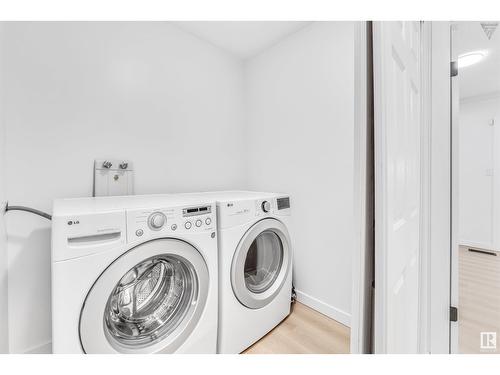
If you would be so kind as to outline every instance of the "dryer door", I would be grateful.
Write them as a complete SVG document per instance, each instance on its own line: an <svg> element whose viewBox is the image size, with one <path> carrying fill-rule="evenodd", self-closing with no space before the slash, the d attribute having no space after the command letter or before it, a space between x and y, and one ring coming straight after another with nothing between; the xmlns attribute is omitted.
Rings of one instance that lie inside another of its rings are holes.
<svg viewBox="0 0 500 375"><path fill-rule="evenodd" d="M207 266L203 258L196 248L185 242L174 239L158 239L137 246L116 259L98 278L87 295L80 317L80 338L83 350L87 353L172 353L188 338L199 320L207 299L209 278Z"/></svg>
<svg viewBox="0 0 500 375"><path fill-rule="evenodd" d="M263 307L272 301L275 296L279 293L291 268L291 244L289 235L284 224L276 219L267 218L258 222L249 229L242 238L233 257L231 276L232 287L235 295L242 304L250 308L255 309Z"/></svg>

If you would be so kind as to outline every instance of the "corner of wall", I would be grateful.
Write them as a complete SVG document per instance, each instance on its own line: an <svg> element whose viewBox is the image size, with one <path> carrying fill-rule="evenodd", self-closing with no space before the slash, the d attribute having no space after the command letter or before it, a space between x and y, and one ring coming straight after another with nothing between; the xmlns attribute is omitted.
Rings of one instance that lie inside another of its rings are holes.
<svg viewBox="0 0 500 375"><path fill-rule="evenodd" d="M0 353L8 353L8 311L7 307L8 297L7 256L7 245L5 225L4 210L6 202L4 182L5 180L4 166L5 142L5 131L3 109L3 82L2 78L3 72L2 65L3 47L3 25L0 21Z"/></svg>

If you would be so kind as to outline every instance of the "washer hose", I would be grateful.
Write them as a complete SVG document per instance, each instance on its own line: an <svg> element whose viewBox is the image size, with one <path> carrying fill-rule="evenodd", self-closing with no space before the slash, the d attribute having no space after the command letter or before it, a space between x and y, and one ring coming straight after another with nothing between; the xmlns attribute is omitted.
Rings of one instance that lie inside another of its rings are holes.
<svg viewBox="0 0 500 375"><path fill-rule="evenodd" d="M7 201L5 208L5 212L10 211L23 211L38 215L39 216L43 217L49 220L52 220L52 216L49 214L39 210L32 208L24 206L10 206Z"/></svg>

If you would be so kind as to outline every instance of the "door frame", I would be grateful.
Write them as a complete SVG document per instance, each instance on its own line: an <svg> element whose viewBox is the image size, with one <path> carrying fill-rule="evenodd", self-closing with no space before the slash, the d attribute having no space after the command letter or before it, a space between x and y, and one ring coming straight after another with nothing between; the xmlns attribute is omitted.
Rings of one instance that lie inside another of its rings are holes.
<svg viewBox="0 0 500 375"><path fill-rule="evenodd" d="M354 229L354 248L352 260L352 283L350 353L355 354L371 353L372 305L373 258L374 250L374 231L373 160L373 86L372 65L371 22L360 21L355 24L355 62L354 117Z"/></svg>
<svg viewBox="0 0 500 375"><path fill-rule="evenodd" d="M451 212L450 257L450 273L449 277L450 283L449 291L450 305L458 309L459 301L459 283L458 272L459 238L459 137L459 108L460 104L459 95L459 74L450 78L450 138L451 149L450 153L451 157L451 188L450 186ZM449 354L459 354L459 342L458 337L459 333L458 318L456 322L449 321ZM457 25L451 24L449 29L450 39L450 62L459 60L454 45L454 41L457 35Z"/></svg>
<svg viewBox="0 0 500 375"><path fill-rule="evenodd" d="M421 62L421 131L420 160L420 242L419 277L420 281L419 300L419 316L418 349L420 353L429 353L430 319L430 298L431 292L430 283L431 229L431 190L432 126L432 104L431 100L432 96L432 77L431 73L432 53L432 26L430 22L421 22L421 44L420 48Z"/></svg>
<svg viewBox="0 0 500 375"><path fill-rule="evenodd" d="M422 353L445 354L450 352L450 268L451 262L452 200L451 193L452 175L451 152L452 154L450 64L450 22L446 21L423 22L422 46L423 58L422 70L423 76L422 87L424 96L422 104L423 130L424 139L422 145L422 181L421 186L423 199L422 203L421 238L423 245L421 256L421 290L419 350Z"/></svg>
<svg viewBox="0 0 500 375"><path fill-rule="evenodd" d="M447 21L423 22L422 49L423 54L422 85L426 99L422 104L422 118L425 122L422 133L425 137L422 146L423 163L421 172L423 177L421 188L424 193L422 205L422 237L424 245L420 270L424 284L421 289L420 299L425 301L420 307L420 353L450 353L450 334L449 309L450 305L451 229L451 124L450 49L451 45L450 32L451 23ZM373 80L371 73L371 33L367 33L372 25L368 22L357 22L355 36L355 142L354 149L355 171L354 182L356 202L354 208L354 221L357 229L353 257L352 315L351 320L351 353L371 353L371 326L373 316L371 294L372 267L374 250L370 235L373 230L373 208L370 204L367 180L369 164L367 142L369 121L373 121L373 114L368 105L373 100L371 84Z"/></svg>
<svg viewBox="0 0 500 375"><path fill-rule="evenodd" d="M450 352L450 277L451 227L452 223L451 210L451 185L452 181L451 158L450 80L450 22L446 21L424 22L423 39L429 46L423 50L424 61L423 62L424 74L428 76L429 84L422 86L424 90L423 115L426 120L423 130L428 138L427 146L423 146L422 151L426 159L423 164L422 175L425 180L422 186L424 202L422 209L424 216L421 233L424 246L422 250L422 275L421 312L420 353L444 354Z"/></svg>
<svg viewBox="0 0 500 375"><path fill-rule="evenodd" d="M430 204L429 281L429 331L427 352L435 354L445 354L450 352L450 289L451 235L452 226L451 207L451 185L452 181L451 158L451 116L450 56L451 51L450 28L450 21L432 21L431 26L431 75L432 79L431 93L430 168Z"/></svg>

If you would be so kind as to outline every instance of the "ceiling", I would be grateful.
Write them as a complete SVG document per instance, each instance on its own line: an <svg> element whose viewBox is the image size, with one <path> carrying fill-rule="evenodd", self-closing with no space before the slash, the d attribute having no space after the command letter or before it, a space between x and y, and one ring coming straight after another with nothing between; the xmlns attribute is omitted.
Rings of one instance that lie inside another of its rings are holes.
<svg viewBox="0 0 500 375"><path fill-rule="evenodd" d="M456 22L456 31L454 34L454 45L458 56L467 53L475 51L483 51L487 54L485 58L477 64L459 69L459 90L461 99L466 98L496 93L500 93L500 24L489 41L482 28L480 22L476 21L470 21L466 22Z"/></svg>
<svg viewBox="0 0 500 375"><path fill-rule="evenodd" d="M311 23L303 21L179 21L173 23L182 29L226 51L243 60L253 57L270 47L289 35L305 27ZM489 40L485 34L479 21L455 22L456 31L454 39L454 47L459 56L463 54L475 51L484 51L488 54L481 62L467 67L461 68L459 72L460 92L460 99L496 93L500 93L500 24Z"/></svg>
<svg viewBox="0 0 500 375"><path fill-rule="evenodd" d="M231 53L241 59L247 59L256 55L285 37L295 32L311 23L312 22L292 21L185 21L181 22L173 22L178 26L184 30L210 43Z"/></svg>

